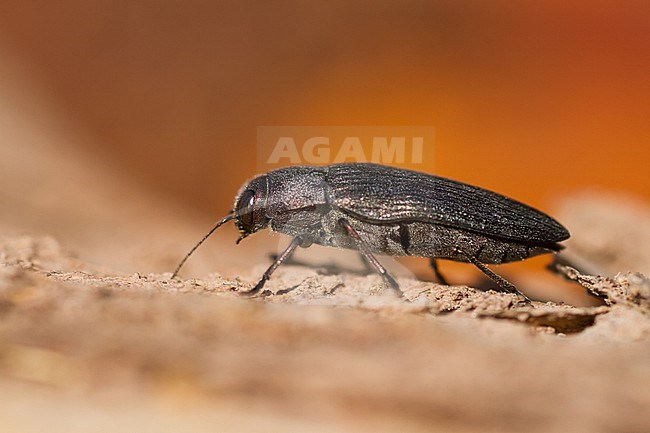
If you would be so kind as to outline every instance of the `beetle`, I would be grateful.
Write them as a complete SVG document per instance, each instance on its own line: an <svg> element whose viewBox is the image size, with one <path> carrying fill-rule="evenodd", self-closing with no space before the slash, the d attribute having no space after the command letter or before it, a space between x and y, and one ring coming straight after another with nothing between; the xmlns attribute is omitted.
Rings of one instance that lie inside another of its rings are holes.
<svg viewBox="0 0 650 433"><path fill-rule="evenodd" d="M488 268L485 264L499 264L518 261L542 254L559 252L563 247L558 243L570 237L566 228L549 216L527 205L486 189L426 173L372 163L342 163L323 166L292 166L273 170L252 179L239 190L232 210L207 233L180 262L173 274L174 279L189 256L219 227L233 219L240 234L237 243L264 228L291 236L292 240L288 247L278 255L249 294L258 294L276 269L291 256L298 246L305 248L313 244L358 250L367 263L402 297L400 286L373 254L427 257L439 283L448 284L438 268L438 259L472 263L503 289L527 297L512 284Z"/></svg>

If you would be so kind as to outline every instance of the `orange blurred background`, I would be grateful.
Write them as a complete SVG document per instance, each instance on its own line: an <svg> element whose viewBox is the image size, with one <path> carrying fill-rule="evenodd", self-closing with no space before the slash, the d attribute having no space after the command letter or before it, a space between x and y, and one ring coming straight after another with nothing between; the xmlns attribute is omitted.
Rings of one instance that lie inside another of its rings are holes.
<svg viewBox="0 0 650 433"><path fill-rule="evenodd" d="M356 2L338 1L302 2L122 1L47 2L4 1L0 18L0 47L19 62L29 79L50 93L58 109L92 139L88 144L109 164L184 203L218 216L229 207L240 184L256 172L256 127L262 125L427 125L436 128L435 166L423 169L495 190L547 210L552 197L584 187L628 190L649 200L650 72L649 2L470 2L466 1Z"/></svg>

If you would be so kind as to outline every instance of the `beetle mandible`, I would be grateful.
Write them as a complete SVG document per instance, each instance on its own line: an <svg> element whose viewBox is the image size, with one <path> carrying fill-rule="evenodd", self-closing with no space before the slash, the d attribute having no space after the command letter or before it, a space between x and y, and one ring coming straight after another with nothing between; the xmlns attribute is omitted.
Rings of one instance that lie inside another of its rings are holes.
<svg viewBox="0 0 650 433"><path fill-rule="evenodd" d="M293 237L291 243L273 262L249 294L258 294L272 274L299 246L305 248L313 244L358 250L365 260L399 295L403 296L397 282L375 257L375 253L396 256L416 256L428 258L439 283L447 284L437 265L437 258L472 263L505 290L527 297L512 284L489 269L485 264L499 264L523 260L537 255L557 252L562 249L560 242L569 238L569 232L553 218L529 206L489 190L430 174L371 163L342 163L325 166L294 166L273 170L254 178L242 187L236 197L233 210L213 227L180 262L173 274L173 279L190 255L220 226L233 219L240 233L237 243L255 232L266 228Z"/></svg>

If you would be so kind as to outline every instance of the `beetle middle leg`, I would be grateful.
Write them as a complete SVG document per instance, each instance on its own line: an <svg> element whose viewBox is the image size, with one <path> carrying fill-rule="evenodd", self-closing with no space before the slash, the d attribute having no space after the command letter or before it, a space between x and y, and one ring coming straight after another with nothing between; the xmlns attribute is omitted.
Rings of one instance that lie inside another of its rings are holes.
<svg viewBox="0 0 650 433"><path fill-rule="evenodd" d="M397 292L400 297L404 297L404 293L400 290L399 285L396 281L379 261L374 256L365 242L359 235L349 222L344 218L339 218L338 223L354 241L359 251L370 266L388 282L391 287Z"/></svg>
<svg viewBox="0 0 650 433"><path fill-rule="evenodd" d="M249 291L244 293L245 294L251 296L259 293L265 284L269 279L274 271L284 262L290 257L298 246L302 244L302 239L299 237L295 237L290 244L275 260L271 265L264 273L262 277L253 289Z"/></svg>
<svg viewBox="0 0 650 433"><path fill-rule="evenodd" d="M449 284L440 271L438 265L437 259L432 257L429 261L430 266L434 273L439 283L443 285L449 285Z"/></svg>

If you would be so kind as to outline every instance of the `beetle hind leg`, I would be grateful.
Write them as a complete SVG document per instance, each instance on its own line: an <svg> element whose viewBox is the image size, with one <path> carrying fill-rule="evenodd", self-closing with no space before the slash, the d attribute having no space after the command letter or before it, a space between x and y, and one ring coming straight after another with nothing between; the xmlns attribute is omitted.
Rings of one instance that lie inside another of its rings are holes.
<svg viewBox="0 0 650 433"><path fill-rule="evenodd" d="M438 262L436 258L430 258L429 261L430 266L434 273L439 283L443 285L447 285L448 286L449 284L445 278L440 271L438 264Z"/></svg>
<svg viewBox="0 0 650 433"><path fill-rule="evenodd" d="M505 279L494 272L485 265L479 261L476 257L471 256L467 256L467 259L487 276L496 283L499 287L508 292L517 294L521 296L529 303L531 302L531 299L523 293L517 289L517 287Z"/></svg>
<svg viewBox="0 0 650 433"><path fill-rule="evenodd" d="M366 261L377 273L381 275L384 279L397 293L400 297L404 297L404 295L395 279L376 258L372 253L367 245L352 226L346 219L342 218L337 221L338 223L354 241L359 251Z"/></svg>

